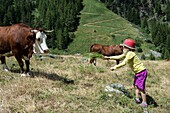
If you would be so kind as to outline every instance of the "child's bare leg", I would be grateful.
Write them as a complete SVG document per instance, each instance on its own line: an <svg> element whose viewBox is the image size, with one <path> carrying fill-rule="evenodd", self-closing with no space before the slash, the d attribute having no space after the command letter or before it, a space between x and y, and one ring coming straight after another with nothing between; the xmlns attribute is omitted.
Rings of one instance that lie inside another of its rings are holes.
<svg viewBox="0 0 170 113"><path fill-rule="evenodd" d="M146 95L145 91L139 91L141 92L142 100L141 106L143 107L147 107L148 106L146 100Z"/></svg>
<svg viewBox="0 0 170 113"><path fill-rule="evenodd" d="M135 85L135 92L136 96L135 100L137 104L141 103L140 98L139 100L139 95L140 91Z"/></svg>
<svg viewBox="0 0 170 113"><path fill-rule="evenodd" d="M136 86L135 89L136 98L139 98L139 95L140 91Z"/></svg>
<svg viewBox="0 0 170 113"><path fill-rule="evenodd" d="M141 91L142 101L142 102L146 102L146 95L145 91Z"/></svg>

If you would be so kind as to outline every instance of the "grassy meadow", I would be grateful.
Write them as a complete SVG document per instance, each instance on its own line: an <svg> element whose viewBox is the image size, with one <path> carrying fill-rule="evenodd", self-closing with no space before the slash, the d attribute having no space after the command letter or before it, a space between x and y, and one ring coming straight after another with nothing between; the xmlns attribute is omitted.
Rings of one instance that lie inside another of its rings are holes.
<svg viewBox="0 0 170 113"><path fill-rule="evenodd" d="M0 112L3 113L42 113L95 113L139 113L143 112L143 108L142 108L134 102L133 76L133 72L126 66L121 68L114 71L110 71L110 66L116 65L115 61L108 61L101 59L97 59L97 66L94 66L88 63L89 58L79 55L61 55L54 58L46 57L32 57L31 62L31 67L32 77L21 77L18 71L19 67L14 57L7 58L7 62L11 72L4 72L0 67ZM147 109L150 113L169 113L170 103L170 95L169 97L170 87L169 89L170 81L169 75L170 73L170 63L166 61L151 61L143 61L149 72L148 79L147 77L146 85L148 100L149 105ZM128 97L120 94L104 92L105 86L114 83L119 83L123 85L127 89L131 96L132 97Z"/></svg>
<svg viewBox="0 0 170 113"><path fill-rule="evenodd" d="M151 113L169 113L170 109L170 94L169 96L170 88L170 62L162 60L157 61L143 60L144 64L148 70L149 74L146 83L147 97L149 105L147 109L142 108L134 102L133 73L127 66L121 68L114 71L110 71L110 67L116 65L115 61L107 61L100 58L97 59L97 66L89 65L89 49L91 44L96 43L104 44L108 45L121 43L126 37L139 38L143 39L144 37L142 33L129 22L105 8L105 6L96 0L83 0L84 8L81 12L80 19L80 25L75 33L75 38L69 46L67 51L72 54L68 55L54 55L54 58L47 56L39 57L34 55L31 59L30 69L32 73L32 77L21 77L19 71L19 67L14 57L7 58L7 63L10 69L10 72L4 72L1 65L0 68L0 113L141 113L145 110L149 111ZM113 83L120 83L127 89L131 96L129 97L119 94L105 92L105 86ZM147 50L149 48L147 44L143 44L141 49ZM74 54L76 53L82 53L80 54Z"/></svg>
<svg viewBox="0 0 170 113"><path fill-rule="evenodd" d="M76 36L71 44L69 45L68 50L69 53L81 53L81 54L89 52L90 45L91 45L94 43L98 43L106 45L113 45L122 43L123 40L128 37L135 38L137 37L144 38L142 33L129 22L121 17L117 15L111 11L107 9L105 5L101 3L96 0L84 0L84 8L81 12L80 19L80 24L76 32L75 33Z"/></svg>

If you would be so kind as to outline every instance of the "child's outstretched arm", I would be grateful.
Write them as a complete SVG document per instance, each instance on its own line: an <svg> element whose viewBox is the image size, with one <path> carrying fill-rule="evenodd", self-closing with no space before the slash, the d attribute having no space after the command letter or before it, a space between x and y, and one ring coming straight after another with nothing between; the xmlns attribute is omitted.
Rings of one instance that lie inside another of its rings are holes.
<svg viewBox="0 0 170 113"><path fill-rule="evenodd" d="M117 65L114 66L110 68L112 71L123 66L127 64L128 60L126 57L122 62Z"/></svg>
<svg viewBox="0 0 170 113"><path fill-rule="evenodd" d="M129 60L131 60L136 54L133 52L128 52L126 56L125 57L125 58L122 62L117 65L115 65L115 66L110 68L112 71L123 66L127 64Z"/></svg>
<svg viewBox="0 0 170 113"><path fill-rule="evenodd" d="M123 59L125 56L125 54L120 54L122 55L112 56L104 56L104 59L108 59L107 60L109 59L112 60L116 60Z"/></svg>

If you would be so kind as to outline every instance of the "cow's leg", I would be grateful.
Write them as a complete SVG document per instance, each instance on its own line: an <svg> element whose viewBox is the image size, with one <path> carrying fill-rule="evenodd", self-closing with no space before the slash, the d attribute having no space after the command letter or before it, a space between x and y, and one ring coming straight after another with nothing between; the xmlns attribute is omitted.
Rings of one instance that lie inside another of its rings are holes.
<svg viewBox="0 0 170 113"><path fill-rule="evenodd" d="M90 64L92 64L94 62L94 58L91 58L90 60Z"/></svg>
<svg viewBox="0 0 170 113"><path fill-rule="evenodd" d="M15 57L20 67L20 72L23 73L24 73L24 64L21 57L19 55L15 55Z"/></svg>
<svg viewBox="0 0 170 113"><path fill-rule="evenodd" d="M119 64L119 60L116 60L116 64L118 65Z"/></svg>
<svg viewBox="0 0 170 113"><path fill-rule="evenodd" d="M29 66L30 64L30 60L25 60L26 68L26 73L28 73L29 75L30 70Z"/></svg>
<svg viewBox="0 0 170 113"><path fill-rule="evenodd" d="M96 67L96 60L95 58L93 63Z"/></svg>
<svg viewBox="0 0 170 113"><path fill-rule="evenodd" d="M1 56L0 58L1 60L2 66L3 64L3 68L5 71L9 71L9 69L7 65L6 64L6 60L5 56Z"/></svg>
<svg viewBox="0 0 170 113"><path fill-rule="evenodd" d="M96 57L95 59L94 57L90 59L90 63L92 64L93 63L96 67Z"/></svg>

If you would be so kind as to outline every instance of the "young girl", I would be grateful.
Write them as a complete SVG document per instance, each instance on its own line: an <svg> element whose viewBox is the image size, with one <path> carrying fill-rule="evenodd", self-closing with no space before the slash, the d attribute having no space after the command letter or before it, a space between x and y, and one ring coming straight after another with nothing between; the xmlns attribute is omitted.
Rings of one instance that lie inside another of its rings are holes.
<svg viewBox="0 0 170 113"><path fill-rule="evenodd" d="M135 74L134 80L134 84L135 90L136 98L135 100L137 104L141 103L140 105L143 107L147 107L146 96L145 87L145 83L147 76L147 71L143 64L137 56L134 51L135 51L135 41L131 39L126 39L123 44L119 44L122 46L123 46L123 54L116 56L112 56L108 57L106 56L103 58L108 59L112 59L114 60L121 59L125 58L124 59L120 64L116 65L115 66L110 68L112 71L123 66L127 64L129 64L129 66L133 71ZM141 93L142 99L142 104L140 101L139 97L139 93Z"/></svg>

